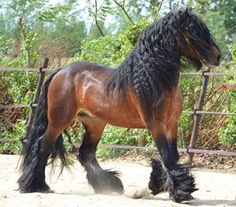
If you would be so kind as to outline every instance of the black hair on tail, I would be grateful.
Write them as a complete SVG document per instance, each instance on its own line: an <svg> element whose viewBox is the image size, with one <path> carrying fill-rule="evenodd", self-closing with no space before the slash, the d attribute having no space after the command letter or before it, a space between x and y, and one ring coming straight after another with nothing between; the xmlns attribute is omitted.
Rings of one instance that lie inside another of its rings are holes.
<svg viewBox="0 0 236 207"><path fill-rule="evenodd" d="M43 86L41 95L39 99L37 108L32 127L28 137L26 137L26 141L27 142L23 143L23 148L22 153L24 157L23 158L22 166L21 166L23 170L31 163L33 159L32 155L33 151L35 151L39 143L39 139L45 132L47 128L48 123L47 112L47 100L48 90L50 83L55 75L57 74L60 69L61 68L59 68L52 73L45 82ZM52 161L59 155L60 158L62 162L62 167L66 165L65 150L63 144L63 142L62 133L58 138L55 144L54 148L51 152L51 155Z"/></svg>

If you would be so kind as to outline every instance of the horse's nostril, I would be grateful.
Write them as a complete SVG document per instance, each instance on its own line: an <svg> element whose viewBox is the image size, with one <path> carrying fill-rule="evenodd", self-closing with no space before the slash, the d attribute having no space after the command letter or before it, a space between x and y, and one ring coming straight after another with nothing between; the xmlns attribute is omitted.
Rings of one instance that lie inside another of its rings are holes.
<svg viewBox="0 0 236 207"><path fill-rule="evenodd" d="M217 56L217 61L220 61L221 55L219 53Z"/></svg>

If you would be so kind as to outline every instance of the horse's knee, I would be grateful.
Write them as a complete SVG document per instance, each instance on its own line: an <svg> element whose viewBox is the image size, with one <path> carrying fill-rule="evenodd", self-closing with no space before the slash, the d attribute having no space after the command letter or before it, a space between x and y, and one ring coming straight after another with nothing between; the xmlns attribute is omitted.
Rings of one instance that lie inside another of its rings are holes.
<svg viewBox="0 0 236 207"><path fill-rule="evenodd" d="M45 135L43 136L39 139L40 148L40 152L44 153L45 152L49 152L53 149L54 141L46 136Z"/></svg>

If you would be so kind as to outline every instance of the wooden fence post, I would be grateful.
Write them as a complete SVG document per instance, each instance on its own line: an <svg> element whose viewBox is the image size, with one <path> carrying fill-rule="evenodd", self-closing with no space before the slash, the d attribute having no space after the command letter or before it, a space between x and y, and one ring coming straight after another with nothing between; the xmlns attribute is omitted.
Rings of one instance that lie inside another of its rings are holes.
<svg viewBox="0 0 236 207"><path fill-rule="evenodd" d="M44 81L45 75L45 71L42 69L46 69L48 66L49 59L44 57L42 66L39 67L39 76L36 89L32 102L30 103L31 111L29 115L28 123L27 124L24 137L23 136L22 141L23 143L27 141L28 136L32 126L36 110L37 105L36 105L38 102L41 90L42 85Z"/></svg>
<svg viewBox="0 0 236 207"><path fill-rule="evenodd" d="M210 68L209 68L205 71L203 71L202 75L203 77L201 91L197 106L195 110L194 111L194 116L193 127L191 135L190 143L188 149L187 147L188 159L187 163L190 165L192 164L192 162L194 154L193 152L189 152L189 149L193 149L195 146L198 135L199 125L200 125L201 115L198 111L202 111L206 94L209 77L209 75L204 74L210 72Z"/></svg>

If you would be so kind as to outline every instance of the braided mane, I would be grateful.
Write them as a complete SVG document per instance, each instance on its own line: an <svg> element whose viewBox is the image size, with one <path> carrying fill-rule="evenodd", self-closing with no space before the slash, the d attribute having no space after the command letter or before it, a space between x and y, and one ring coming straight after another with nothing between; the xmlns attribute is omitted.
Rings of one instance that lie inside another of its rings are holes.
<svg viewBox="0 0 236 207"><path fill-rule="evenodd" d="M179 13L170 13L147 28L142 34L136 46L129 56L125 60L114 72L114 73L105 86L105 90L108 95L117 91L120 96L128 87L133 90L137 99L140 103L145 116L147 123L151 122L153 118L153 110L161 106L164 97L163 90L170 90L178 86L180 62L180 55L177 49L177 44L176 40L179 35L180 26Z"/></svg>

